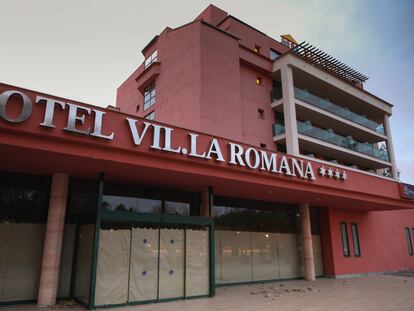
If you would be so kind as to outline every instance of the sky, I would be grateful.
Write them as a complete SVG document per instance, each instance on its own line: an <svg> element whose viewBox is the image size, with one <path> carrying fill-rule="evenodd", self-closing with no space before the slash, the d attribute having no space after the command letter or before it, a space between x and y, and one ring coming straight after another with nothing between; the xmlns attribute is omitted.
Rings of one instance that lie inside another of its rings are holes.
<svg viewBox="0 0 414 311"><path fill-rule="evenodd" d="M115 105L116 89L143 61L141 50L153 37L168 26L173 28L191 21L211 3L217 6L274 38L279 39L281 34L291 33L298 41L307 41L354 68L370 78L365 85L365 89L394 105L391 121L392 134L397 163L403 182L414 184L414 102L412 94L414 90L414 1L410 0L346 0L265 0L243 1L238 0L208 1L184 0L166 1L116 0L73 0L69 1L49 0L1 0L0 8L0 82L14 85L99 106Z"/></svg>

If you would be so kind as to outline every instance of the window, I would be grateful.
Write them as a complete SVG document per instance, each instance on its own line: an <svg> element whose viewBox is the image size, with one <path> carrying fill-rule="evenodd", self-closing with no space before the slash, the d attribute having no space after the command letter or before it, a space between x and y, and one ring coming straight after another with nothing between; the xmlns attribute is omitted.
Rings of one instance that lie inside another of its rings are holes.
<svg viewBox="0 0 414 311"><path fill-rule="evenodd" d="M151 64L157 61L157 50L156 50L145 60L144 65L144 69L148 68Z"/></svg>
<svg viewBox="0 0 414 311"><path fill-rule="evenodd" d="M361 256L360 249L359 236L358 232L358 228L357 224L353 223L352 225L351 223L351 228L353 241L354 249L354 256L359 257Z"/></svg>
<svg viewBox="0 0 414 311"><path fill-rule="evenodd" d="M277 204L261 201L252 200L237 198L214 196L214 205L211 211L211 216L215 223L217 230L248 231L255 232L268 232L293 233L297 233L297 218L296 214L299 213L296 206L284 204Z"/></svg>
<svg viewBox="0 0 414 311"><path fill-rule="evenodd" d="M144 110L148 109L150 107L155 104L156 94L155 85L155 81L145 88L144 93Z"/></svg>
<svg viewBox="0 0 414 311"><path fill-rule="evenodd" d="M259 108L258 111L258 117L262 119L264 119L264 110Z"/></svg>
<svg viewBox="0 0 414 311"><path fill-rule="evenodd" d="M281 54L276 51L272 49L270 49L270 58L272 61L278 58Z"/></svg>
<svg viewBox="0 0 414 311"><path fill-rule="evenodd" d="M411 236L410 231L410 229L408 227L404 230L406 231L406 235L408 248L408 252L410 256L413 256L413 248Z"/></svg>
<svg viewBox="0 0 414 311"><path fill-rule="evenodd" d="M256 45L255 44L254 51L255 53L259 54L260 52L260 46Z"/></svg>
<svg viewBox="0 0 414 311"><path fill-rule="evenodd" d="M256 77L256 83L257 85L261 85L262 83L262 78L260 77Z"/></svg>
<svg viewBox="0 0 414 311"><path fill-rule="evenodd" d="M342 238L343 252L343 253L345 257L349 257L350 255L349 244L347 232L347 226L344 222L340 224Z"/></svg>
<svg viewBox="0 0 414 311"><path fill-rule="evenodd" d="M144 119L153 120L155 119L155 111L153 111L151 112L144 117Z"/></svg>

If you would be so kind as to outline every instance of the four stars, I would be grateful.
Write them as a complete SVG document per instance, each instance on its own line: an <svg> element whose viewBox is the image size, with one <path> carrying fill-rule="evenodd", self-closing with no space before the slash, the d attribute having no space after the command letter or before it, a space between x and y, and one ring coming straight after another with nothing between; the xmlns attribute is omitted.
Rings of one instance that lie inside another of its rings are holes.
<svg viewBox="0 0 414 311"><path fill-rule="evenodd" d="M322 176L326 176L330 178L332 178L341 179L345 181L347 179L347 175L345 171L343 169L341 173L338 169L334 170L331 168L326 168L323 166L322 165L319 169L319 174Z"/></svg>

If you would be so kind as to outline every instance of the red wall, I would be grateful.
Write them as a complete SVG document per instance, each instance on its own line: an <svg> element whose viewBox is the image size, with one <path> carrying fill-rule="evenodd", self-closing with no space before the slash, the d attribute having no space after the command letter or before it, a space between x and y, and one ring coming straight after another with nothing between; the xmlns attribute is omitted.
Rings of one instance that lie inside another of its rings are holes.
<svg viewBox="0 0 414 311"><path fill-rule="evenodd" d="M223 30L227 29L228 34L199 20L216 23L224 18L223 12L210 5L195 21L175 29L166 28L159 36L145 51L144 56L148 57L154 50L158 49L158 60L160 64L160 72L156 79L156 104L143 112L143 95L138 90L137 78L141 81L144 70L142 65L119 87L117 97L117 106L124 112L143 117L154 110L157 121L192 129L258 146L263 142L269 148L274 148L272 126L274 119L274 114L270 106L271 76L272 63L269 58L270 47L282 52L287 49L275 40L245 25L231 17L226 18L219 26ZM251 50L256 44L261 45L260 56ZM265 110L265 119L258 118L258 108ZM262 77L263 85L256 85L256 77ZM152 68L150 67L145 70L151 72ZM233 32L237 37L231 36Z"/></svg>
<svg viewBox="0 0 414 311"><path fill-rule="evenodd" d="M338 209L321 209L321 234L325 273L328 275L341 275L404 270L414 269L414 256L409 256L405 230L405 227L414 228L414 211L410 210L387 211L375 212L354 212ZM340 225L341 221L347 223L349 245L351 253L351 257L344 257L343 252ZM351 229L351 223L356 223L358 226L361 256L356 258L354 255L354 247Z"/></svg>

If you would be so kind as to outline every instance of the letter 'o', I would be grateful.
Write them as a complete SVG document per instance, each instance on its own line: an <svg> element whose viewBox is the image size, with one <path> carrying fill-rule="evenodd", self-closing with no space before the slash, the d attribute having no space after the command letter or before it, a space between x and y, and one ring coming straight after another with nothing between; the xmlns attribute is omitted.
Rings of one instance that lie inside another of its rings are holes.
<svg viewBox="0 0 414 311"><path fill-rule="evenodd" d="M23 122L29 118L32 112L32 103L28 96L23 93L18 91L11 90L9 91L3 92L0 96L0 117L7 121L11 123L19 123ZM20 96L23 101L23 107L22 111L19 116L13 119L8 116L7 113L7 104L9 100L10 97L15 94L19 96Z"/></svg>

